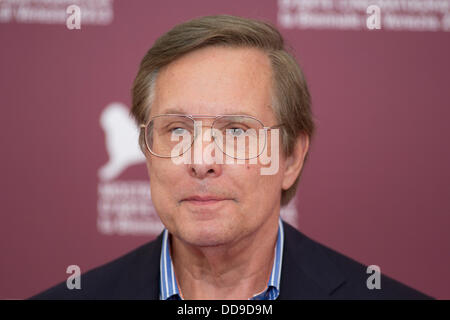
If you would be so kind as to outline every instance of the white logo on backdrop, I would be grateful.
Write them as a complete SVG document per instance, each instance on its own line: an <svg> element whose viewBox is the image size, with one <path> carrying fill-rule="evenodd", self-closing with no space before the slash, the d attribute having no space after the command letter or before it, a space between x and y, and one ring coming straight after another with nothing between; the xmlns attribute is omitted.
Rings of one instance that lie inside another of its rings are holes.
<svg viewBox="0 0 450 320"><path fill-rule="evenodd" d="M450 0L326 0L278 0L278 24L282 27L288 29L296 28L300 29L373 30L381 29L386 30L419 31L450 31ZM373 27L374 19L380 18L381 22L376 21L377 27ZM377 8L376 16L372 8Z"/></svg>
<svg viewBox="0 0 450 320"><path fill-rule="evenodd" d="M100 125L105 135L105 144L108 155L108 162L98 170L99 181L98 190L98 213L97 226L100 233L107 234L132 235L156 235L162 230L163 226L152 204L149 181L147 180L131 181L118 178L129 166L145 163L145 158L138 144L139 131L136 125L129 115L129 108L121 102L113 102L106 106L100 117ZM294 200L281 210L281 217L297 228L297 209Z"/></svg>
<svg viewBox="0 0 450 320"><path fill-rule="evenodd" d="M97 226L100 233L107 234L132 235L157 235L164 227L158 217L151 201L150 186L148 180L126 180L118 178L129 166L145 163L145 158L138 144L139 131L135 123L129 115L129 110L127 106L118 102L113 102L106 106L100 117L100 125L105 135L105 145L109 161L98 170L99 181L98 190L98 213Z"/></svg>
<svg viewBox="0 0 450 320"><path fill-rule="evenodd" d="M65 26L67 20L74 11L66 12L71 7L75 6L80 9L79 13L81 14L79 18L84 25L109 25L113 20L113 0L19 0L0 0L0 23L7 23L11 22L33 24L59 24Z"/></svg>
<svg viewBox="0 0 450 320"><path fill-rule="evenodd" d="M115 102L108 105L104 110L100 118L100 124L105 133L106 150L109 156L109 160L99 171L99 177L103 180L111 180L116 178L124 170L129 166L145 162L145 158L139 147L138 142L139 132L135 123L129 115L129 109L122 103Z"/></svg>

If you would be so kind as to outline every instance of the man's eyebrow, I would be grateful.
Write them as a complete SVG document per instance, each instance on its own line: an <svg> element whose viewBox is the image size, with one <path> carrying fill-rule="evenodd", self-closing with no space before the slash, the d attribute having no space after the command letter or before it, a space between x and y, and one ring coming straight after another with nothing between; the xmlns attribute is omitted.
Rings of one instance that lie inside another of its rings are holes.
<svg viewBox="0 0 450 320"><path fill-rule="evenodd" d="M191 114L181 110L182 109L174 108L167 108L169 109L162 110L161 114L176 114L187 115ZM219 114L222 115L239 115L250 116L255 117L255 115L240 111L235 111L237 112L221 113ZM196 115L197 114L192 114L194 115Z"/></svg>
<svg viewBox="0 0 450 320"><path fill-rule="evenodd" d="M175 108L170 108L168 109L164 110L163 109L162 114L187 114L187 113L179 109Z"/></svg>

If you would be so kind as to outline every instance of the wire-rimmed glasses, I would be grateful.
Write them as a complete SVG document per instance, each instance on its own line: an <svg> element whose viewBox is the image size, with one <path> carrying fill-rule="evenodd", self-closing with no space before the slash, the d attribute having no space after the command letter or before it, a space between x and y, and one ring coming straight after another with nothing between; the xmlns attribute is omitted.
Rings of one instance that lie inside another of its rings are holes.
<svg viewBox="0 0 450 320"><path fill-rule="evenodd" d="M202 122L194 119L214 119L209 129L209 133L217 146L224 154L235 159L246 160L258 157L263 152L267 142L267 131L282 126L281 124L270 127L265 127L262 122L253 116L245 115L216 115L218 116L203 115L167 114L163 114L152 117L146 125L140 125L141 129L145 130L145 143L147 148L150 153L158 157L169 158L177 157L182 155L189 150L202 131Z"/></svg>

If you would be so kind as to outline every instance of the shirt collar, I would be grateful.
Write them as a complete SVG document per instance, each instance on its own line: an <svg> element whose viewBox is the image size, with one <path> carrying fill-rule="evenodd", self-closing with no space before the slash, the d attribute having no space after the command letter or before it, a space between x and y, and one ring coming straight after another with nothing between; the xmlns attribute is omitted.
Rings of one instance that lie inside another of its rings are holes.
<svg viewBox="0 0 450 320"><path fill-rule="evenodd" d="M160 300L181 300L180 292L177 284L170 252L170 247L169 234L167 229L164 229L163 234L160 263ZM282 264L284 237L284 232L281 218L280 218L276 245L275 250L275 256L269 281L266 289L249 300L274 300L279 296L281 271Z"/></svg>

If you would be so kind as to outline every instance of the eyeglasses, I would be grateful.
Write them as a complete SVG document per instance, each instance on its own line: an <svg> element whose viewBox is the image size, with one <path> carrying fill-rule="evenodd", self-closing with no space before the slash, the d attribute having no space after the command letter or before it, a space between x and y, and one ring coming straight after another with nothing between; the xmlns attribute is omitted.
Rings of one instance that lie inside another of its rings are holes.
<svg viewBox="0 0 450 320"><path fill-rule="evenodd" d="M271 127L265 127L261 121L254 117L246 115L219 115L215 116L203 115L162 114L152 117L146 125L140 125L141 130L145 130L145 141L148 151L155 156L165 158L171 158L181 156L189 150L201 132L202 128L202 121L197 121L194 119L214 119L209 129L212 137L216 145L224 154L235 159L246 160L258 157L263 152L267 142L267 131L273 129L283 126L283 124L276 125ZM255 151L258 146L260 151ZM248 141L246 144L246 137Z"/></svg>

